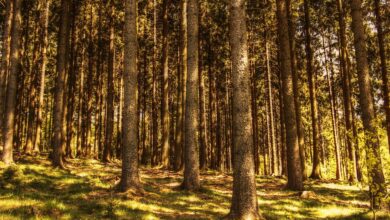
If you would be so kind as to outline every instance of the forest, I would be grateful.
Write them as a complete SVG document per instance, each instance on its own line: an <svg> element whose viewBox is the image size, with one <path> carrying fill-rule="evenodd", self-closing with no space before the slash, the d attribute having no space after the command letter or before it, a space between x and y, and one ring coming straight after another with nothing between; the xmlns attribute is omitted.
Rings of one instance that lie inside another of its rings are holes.
<svg viewBox="0 0 390 220"><path fill-rule="evenodd" d="M0 0L0 219L224 219L235 220L284 219L390 219L390 105L389 101L390 43L390 1L384 0L81 0Z"/></svg>

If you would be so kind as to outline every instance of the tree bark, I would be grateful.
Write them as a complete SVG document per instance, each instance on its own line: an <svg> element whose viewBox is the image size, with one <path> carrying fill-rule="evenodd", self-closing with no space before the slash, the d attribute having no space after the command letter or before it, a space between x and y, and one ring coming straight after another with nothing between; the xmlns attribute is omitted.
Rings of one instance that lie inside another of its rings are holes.
<svg viewBox="0 0 390 220"><path fill-rule="evenodd" d="M388 76L386 58L386 53L385 49L384 36L382 24L382 20L381 9L380 0L375 0L374 3L374 8L376 19L377 36L378 40L379 52L381 64L382 87L382 94L384 102L383 108L386 116L386 124L388 143L389 151L390 153L390 109L389 92L389 88L390 86L388 80Z"/></svg>
<svg viewBox="0 0 390 220"><path fill-rule="evenodd" d="M21 22L21 0L14 0L14 4L11 33L10 56L10 62L9 67L10 67L8 79L8 84L6 94L6 103L4 119L3 142L3 147L2 160L5 164L9 164L13 163L13 139L14 135L15 115L16 100L17 84L17 80L19 73L20 58L20 54Z"/></svg>
<svg viewBox="0 0 390 220"><path fill-rule="evenodd" d="M233 150L234 154L233 167L233 193L230 211L229 218L234 219L260 219L261 217L258 211L254 164L253 146L251 116L251 108L246 102L251 98L249 65L248 56L248 45L246 21L245 0L230 0L229 10L230 14L229 19L229 27L232 67L232 74L233 96L232 102L233 110L232 114L233 130Z"/></svg>
<svg viewBox="0 0 390 220"><path fill-rule="evenodd" d="M368 63L366 43L366 35L364 31L362 7L361 0L351 0L352 31L354 36L354 41L359 88L360 91L359 96L360 104L362 111L362 117L365 137L366 155L367 159L368 180L370 188L371 204L372 208L379 208L382 199L386 193L385 181L381 159L380 146L376 122L375 123L376 118L374 108L374 101L372 93L371 81Z"/></svg>
<svg viewBox="0 0 390 220"><path fill-rule="evenodd" d="M188 68L188 77L186 83L186 100L185 123L185 140L184 163L185 167L184 172L184 177L183 188L189 190L196 190L200 188L199 169L199 151L198 122L200 118L199 115L199 91L198 93L199 85L199 44L199 5L198 0L188 0L187 11L188 30L187 35L188 42L187 46L188 52L188 58L187 62Z"/></svg>
<svg viewBox="0 0 390 220"><path fill-rule="evenodd" d="M169 119L170 121L169 114L169 70L168 61L169 55L168 32L168 5L170 4L170 0L163 0L163 18L162 51L162 74L161 81L162 79L161 90L162 97L161 102L161 114L162 136L162 168L169 168L169 156L170 158L169 151Z"/></svg>
<svg viewBox="0 0 390 220"><path fill-rule="evenodd" d="M65 134L63 133L64 101L65 79L67 60L67 56L69 33L69 26L70 0L61 0L61 17L59 35L58 41L57 64L57 71L54 101L54 128L53 151L52 160L53 166L57 167L64 168L63 161L63 149L65 138Z"/></svg>
<svg viewBox="0 0 390 220"><path fill-rule="evenodd" d="M124 40L125 44L124 69L124 95L123 118L122 132L123 136L122 149L122 176L120 184L120 188L123 192L133 187L139 191L141 186L138 167L138 148L137 137L138 131L137 120L138 116L137 111L137 65L137 52L138 48L137 35L137 1L133 0L125 0L125 15Z"/></svg>
<svg viewBox="0 0 390 220"><path fill-rule="evenodd" d="M2 52L1 51L2 56L2 60L0 66L0 132L3 131L5 124L5 119L4 115L5 111L7 79L9 70L10 61L11 45L11 35L12 23L14 11L13 7L14 5L14 0L8 0L6 5L6 9L4 27L3 39ZM1 132L0 137L0 147L3 146L3 133Z"/></svg>
<svg viewBox="0 0 390 220"><path fill-rule="evenodd" d="M44 12L42 13L40 22L41 28L41 37L42 41L41 46L41 55L40 53L41 58L40 71L39 94L37 110L36 131L34 141L34 150L36 151L40 150L41 151L43 150L43 146L41 146L41 138L43 118L42 113L44 106L45 81L46 75L47 54L48 40L48 26L50 9L50 5L51 1L49 0L43 0L44 6Z"/></svg>
<svg viewBox="0 0 390 220"><path fill-rule="evenodd" d="M107 96L106 100L107 110L106 122L105 141L103 153L103 161L106 162L110 161L111 159L113 133L114 121L114 97L115 93L114 86L114 80L115 56L115 46L114 42L115 38L114 20L114 11L115 10L111 9L110 22L111 23L110 28L109 48L108 63L107 89Z"/></svg>
<svg viewBox="0 0 390 220"><path fill-rule="evenodd" d="M309 4L308 0L304 0L304 5L305 23L304 27L305 31L305 36L306 58L306 69L308 76L309 89L310 97L311 115L312 129L313 151L313 165L312 172L309 178L317 179L321 178L320 153L319 142L319 137L318 116L317 91L316 80L315 73L313 73L313 54L311 44L311 37L310 28L311 24L310 19L310 11Z"/></svg>
<svg viewBox="0 0 390 220"><path fill-rule="evenodd" d="M291 61L290 53L289 34L284 30L288 30L288 22L286 4L285 0L277 0L277 8L278 30L280 50L281 69L283 92L283 105L286 133L287 158L288 178L287 188L294 190L303 190L303 181L299 148L296 119L296 111L294 101L294 96L292 80Z"/></svg>

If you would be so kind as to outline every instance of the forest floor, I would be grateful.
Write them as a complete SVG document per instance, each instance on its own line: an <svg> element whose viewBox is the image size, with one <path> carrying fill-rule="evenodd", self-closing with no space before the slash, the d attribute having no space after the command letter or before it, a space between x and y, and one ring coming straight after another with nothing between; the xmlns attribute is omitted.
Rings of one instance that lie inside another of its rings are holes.
<svg viewBox="0 0 390 220"><path fill-rule="evenodd" d="M183 176L178 173L155 169L141 169L141 175L145 192L142 196L131 192L123 193L116 192L113 188L119 179L120 171L120 163L105 164L95 160L69 160L67 164L67 170L53 169L48 160L43 158L22 158L15 165L9 168L0 165L0 219L218 219L227 214L229 210L232 184L232 176L215 172L203 172L201 178L203 189L196 193L178 190ZM303 198L296 192L284 190L285 180L277 178L257 177L258 196L259 208L266 219L373 219L373 213L369 209L367 192L361 188L333 181L306 181L306 190L313 192L307 198ZM390 213L383 211L376 214L378 219L390 219Z"/></svg>

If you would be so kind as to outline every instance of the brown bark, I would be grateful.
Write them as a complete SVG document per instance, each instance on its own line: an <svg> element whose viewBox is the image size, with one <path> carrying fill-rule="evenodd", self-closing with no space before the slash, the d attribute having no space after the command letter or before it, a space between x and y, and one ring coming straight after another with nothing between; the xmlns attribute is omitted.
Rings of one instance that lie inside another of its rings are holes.
<svg viewBox="0 0 390 220"><path fill-rule="evenodd" d="M4 25L3 42L1 54L2 54L2 60L0 66L0 131L3 131L5 124L4 118L6 98L6 88L10 62L11 44L11 33L12 23L14 11L13 7L14 5L14 0L8 0L6 4L6 12L4 21L5 21ZM0 146L3 146L3 132L0 132Z"/></svg>
<svg viewBox="0 0 390 220"><path fill-rule="evenodd" d="M286 131L287 160L288 176L288 188L294 190L303 190L303 179L302 175L301 164L297 131L296 116L292 78L290 50L289 37L287 30L288 30L288 22L286 4L285 0L277 0L278 33L279 37L281 68L283 91L283 107Z"/></svg>
<svg viewBox="0 0 390 220"><path fill-rule="evenodd" d="M246 21L245 0L231 0L229 7L230 14L229 19L229 25L232 67L232 75L233 95L232 102L233 110L232 114L233 130L233 150L234 154L233 167L233 193L230 211L229 218L234 219L259 219L262 217L258 212L254 164L253 145L251 122L251 108L246 102L251 99L250 82L250 77L248 57L248 45Z"/></svg>
<svg viewBox="0 0 390 220"><path fill-rule="evenodd" d="M115 36L114 21L114 11L115 10L111 9L110 22L111 23L110 28L109 48L108 63L107 89L107 96L106 100L107 110L106 120L105 141L103 153L103 161L106 162L110 161L111 159L113 133L114 123L114 97L115 93L114 86L114 80L115 56L115 47L114 40Z"/></svg>
<svg viewBox="0 0 390 220"><path fill-rule="evenodd" d="M389 151L390 153L390 109L389 92L389 88L390 86L388 80L388 76L386 58L386 53L385 49L384 36L382 24L382 20L381 9L380 0L374 0L374 8L376 19L377 36L378 40L379 52L381 64L382 89L382 95L384 102L383 108L386 116L386 124L388 143Z"/></svg>
<svg viewBox="0 0 390 220"><path fill-rule="evenodd" d="M184 142L183 133L184 111L184 91L185 83L184 79L187 74L187 0L181 0L180 5L181 14L180 47L180 70L178 90L178 116L176 122L177 122L176 126L177 130L176 129L175 157L174 168L176 171L182 169L183 165L183 154Z"/></svg>
<svg viewBox="0 0 390 220"><path fill-rule="evenodd" d="M168 32L169 32L168 27L168 5L170 4L170 0L163 0L162 6L163 16L163 22L162 45L162 69L161 78L162 82L161 87L161 92L162 96L161 103L161 115L162 137L162 167L169 168L169 134L170 136L169 127L169 119L170 121L169 114L169 71L168 60L169 56L168 51L169 53Z"/></svg>
<svg viewBox="0 0 390 220"><path fill-rule="evenodd" d="M42 39L40 55L41 59L40 70L39 93L37 111L36 130L34 141L34 145L33 149L36 151L42 151L44 146L41 146L41 138L43 118L42 112L44 107L45 80L46 76L47 53L48 41L48 26L50 9L50 5L51 1L49 0L43 0L43 5L44 3L43 10L44 10L41 15L40 25L41 27L40 39Z"/></svg>
<svg viewBox="0 0 390 220"><path fill-rule="evenodd" d="M125 52L124 59L124 97L122 135L123 135L122 150L122 175L120 185L120 189L123 191L133 188L139 190L141 186L138 167L138 149L137 136L138 132L137 119L138 118L137 109L138 98L137 91L137 50L138 45L137 38L137 27L136 23L137 19L137 1L133 0L125 0L125 16L124 39L125 44L124 51Z"/></svg>
<svg viewBox="0 0 390 220"><path fill-rule="evenodd" d="M360 91L359 96L360 104L362 111L362 117L365 137L366 155L367 159L368 180L370 188L371 204L372 208L379 208L382 199L386 193L385 181L381 159L380 146L376 122L375 123L376 118L374 108L374 101L372 93L371 81L368 63L366 43L366 35L364 31L362 7L361 0L351 0L352 31L354 36L354 42L356 57L356 62L358 77L359 89Z"/></svg>
<svg viewBox="0 0 390 220"><path fill-rule="evenodd" d="M312 130L313 152L313 165L312 172L309 178L317 179L321 178L320 153L320 148L319 144L320 136L318 122L318 116L317 91L316 78L315 74L313 70L313 53L311 45L311 35L310 30L311 26L310 17L310 11L309 4L308 0L304 0L305 28L304 26L305 32L305 36L306 58L306 69L308 76L309 90L310 96L311 116Z"/></svg>
<svg viewBox="0 0 390 220"><path fill-rule="evenodd" d="M199 137L197 136L198 132L199 110L199 95L198 91L199 87L199 70L198 66L199 62L199 17L199 5L198 0L188 0L187 11L188 30L187 35L188 42L187 46L188 52L187 64L188 68L188 75L186 83L186 100L185 123L185 137L184 160L184 175L183 188L189 190L196 190L200 188L199 169L199 142L198 144Z"/></svg>
<svg viewBox="0 0 390 220"><path fill-rule="evenodd" d="M151 162L152 166L158 165L157 164L158 132L158 122L157 101L157 48L157 0L153 0L153 60L153 64L152 89L152 158Z"/></svg>
<svg viewBox="0 0 390 220"><path fill-rule="evenodd" d="M54 101L54 127L53 151L52 160L53 166L63 168L63 148L65 139L65 135L63 132L64 103L65 78L67 61L67 56L69 33L69 22L70 0L61 0L61 18L58 43L57 56L57 71Z"/></svg>
<svg viewBox="0 0 390 220"><path fill-rule="evenodd" d="M343 96L344 106L345 124L347 132L346 137L346 141L348 152L348 159L347 168L350 175L348 180L352 182L357 179L357 169L356 165L357 163L355 155L355 150L357 146L354 145L353 139L358 138L353 135L353 127L352 118L353 116L351 98L351 75L348 54L347 42L346 35L345 12L343 0L337 0L337 4L339 16L338 15L340 29L339 27L340 49L340 60L341 68L343 76Z"/></svg>
<svg viewBox="0 0 390 220"><path fill-rule="evenodd" d="M13 163L13 139L14 135L15 115L16 98L17 86L17 80L19 73L20 55L21 21L21 0L14 0L13 16L12 21L11 35L10 50L10 57L8 83L6 94L6 98L7 102L5 109L3 133L3 147L2 160L5 164L9 164Z"/></svg>

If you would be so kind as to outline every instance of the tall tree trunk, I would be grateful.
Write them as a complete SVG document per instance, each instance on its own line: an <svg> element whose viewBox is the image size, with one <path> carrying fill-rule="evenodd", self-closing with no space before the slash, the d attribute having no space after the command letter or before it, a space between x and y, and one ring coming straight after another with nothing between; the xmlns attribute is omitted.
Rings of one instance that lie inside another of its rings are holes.
<svg viewBox="0 0 390 220"><path fill-rule="evenodd" d="M301 166L298 138L296 119L296 111L294 101L294 96L293 89L290 51L289 36L285 30L288 30L288 20L285 0L277 0L278 33L279 37L280 52L283 93L283 107L286 131L287 160L288 176L288 181L287 185L289 189L296 190L303 190L303 180Z"/></svg>
<svg viewBox="0 0 390 220"><path fill-rule="evenodd" d="M138 148L137 137L138 131L137 120L138 116L137 111L137 65L137 49L138 45L137 38L137 1L133 0L125 0L125 16L124 39L125 45L124 50L125 54L124 59L124 95L123 118L123 123L122 132L123 136L122 149L122 174L120 186L121 191L125 191L131 188L141 190L141 186L138 167Z"/></svg>
<svg viewBox="0 0 390 220"><path fill-rule="evenodd" d="M184 144L183 139L183 133L184 111L184 102L183 96L185 95L184 92L185 81L183 80L185 75L187 74L187 0L181 0L180 5L181 14L180 41L180 73L178 85L178 116L176 122L177 131L176 132L175 155L175 159L174 168L176 171L181 169L183 165L182 157Z"/></svg>
<svg viewBox="0 0 390 220"><path fill-rule="evenodd" d="M46 71L47 58L48 36L48 26L51 0L43 0L43 12L41 15L40 26L41 24L41 32L40 39L42 40L41 47L41 52L40 57L41 55L40 71L39 94L37 110L36 131L34 140L34 145L33 149L36 151L40 150L41 151L43 150L43 146L41 146L41 138L43 118L42 113L44 106L45 81Z"/></svg>
<svg viewBox="0 0 390 220"><path fill-rule="evenodd" d="M341 57L340 56L341 62L340 61L343 78L343 96L344 104L345 124L347 132L346 137L346 141L348 152L348 159L347 168L350 174L349 181L354 182L357 178L357 163L355 154L355 150L357 146L354 145L353 139L358 138L353 135L353 127L352 118L353 113L351 99L351 87L350 89L351 76L348 58L348 52L346 35L345 12L343 0L337 0L337 5L339 16L338 15L340 29L339 30Z"/></svg>
<svg viewBox="0 0 390 220"><path fill-rule="evenodd" d="M188 42L187 46L188 52L188 58L187 62L188 68L188 76L186 84L186 100L185 123L185 139L184 162L185 167L184 172L184 177L183 188L189 190L196 190L200 188L199 169L199 146L198 142L199 138L197 135L198 133L199 109L199 70L198 66L199 62L199 9L199 5L198 0L188 0L187 13L188 28L187 35Z"/></svg>
<svg viewBox="0 0 390 220"><path fill-rule="evenodd" d="M338 127L337 122L336 96L334 86L334 76L333 78L334 72L333 66L332 51L331 41L328 37L328 43L329 51L327 56L325 42L323 42L323 46L325 59L325 66L327 75L327 79L329 92L329 96L331 108L333 135L333 141L335 149L336 169L336 179L339 180L341 179L341 159L340 140Z"/></svg>
<svg viewBox="0 0 390 220"><path fill-rule="evenodd" d="M233 99L232 100L233 110L232 114L233 128L233 149L234 153L233 168L233 194L229 217L233 219L260 219L261 217L258 211L255 176L254 163L251 115L251 107L245 102L251 98L250 83L250 77L248 57L248 49L245 4L245 0L230 0L230 5L229 9L230 13L229 22L232 69Z"/></svg>
<svg viewBox="0 0 390 220"><path fill-rule="evenodd" d="M305 158L305 146L304 131L301 118L301 107L299 99L300 94L299 85L299 80L297 68L296 51L296 46L295 33L296 31L293 14L293 8L290 0L287 0L286 3L288 20L289 32L290 51L291 61L291 68L293 76L294 103L296 110L297 129L299 144L301 162L301 166L304 180L307 176Z"/></svg>
<svg viewBox="0 0 390 220"><path fill-rule="evenodd" d="M13 7L14 5L14 0L8 0L6 4L6 10L4 27L2 51L1 50L2 58L0 68L0 131L3 131L5 124L5 120L4 115L6 103L6 94L7 80L9 69L10 62L11 44L11 35L12 23L14 11ZM0 132L0 147L3 146L3 134L4 133Z"/></svg>
<svg viewBox="0 0 390 220"><path fill-rule="evenodd" d="M365 144L366 148L368 176L369 180L368 180L370 187L370 195L372 199L371 205L373 209L380 206L381 200L385 195L386 193L385 181L381 159L380 146L377 128L375 122L376 118L374 108L374 101L372 93L371 81L368 63L366 43L366 35L364 31L363 20L362 5L361 0L351 0L352 31L354 36L354 40L359 88L360 92L359 94L360 104L362 111L362 117L365 136Z"/></svg>
<svg viewBox="0 0 390 220"><path fill-rule="evenodd" d="M153 0L153 63L152 90L152 159L151 163L153 167L154 166L157 165L158 133L158 122L157 101L157 48L157 0Z"/></svg>
<svg viewBox="0 0 390 220"><path fill-rule="evenodd" d="M169 136L170 132L169 131L169 89L169 72L168 59L169 54L168 31L169 33L168 26L168 5L170 4L170 0L163 0L163 28L162 45L163 43L162 49L162 74L161 81L162 79L161 90L162 97L161 102L161 114L162 136L162 167L169 168Z"/></svg>
<svg viewBox="0 0 390 220"><path fill-rule="evenodd" d="M53 149L52 162L54 166L62 168L64 167L62 158L63 156L63 150L65 135L63 132L64 103L65 78L67 61L67 56L69 33L69 22L70 0L61 0L61 17L58 43L57 56L57 71L54 101L54 132Z"/></svg>
<svg viewBox="0 0 390 220"><path fill-rule="evenodd" d="M311 44L311 37L310 28L311 24L310 19L310 11L309 4L308 0L304 0L304 5L305 23L304 27L305 31L305 36L306 58L306 69L308 76L309 90L310 94L311 116L312 127L313 153L313 165L312 172L310 177L314 179L321 179L320 153L319 140L320 133L319 135L318 118L318 112L316 80L315 74L313 70L313 54Z"/></svg>
<svg viewBox="0 0 390 220"><path fill-rule="evenodd" d="M13 163L13 139L14 135L15 115L16 98L17 86L17 80L19 73L20 58L21 22L21 0L14 0L14 8L13 13L11 33L10 56L10 67L8 79L8 84L6 94L6 103L4 119L3 142L3 147L2 160L5 164L9 164Z"/></svg>
<svg viewBox="0 0 390 220"><path fill-rule="evenodd" d="M107 96L106 100L107 110L106 120L105 141L103 153L103 161L106 162L110 161L111 159L113 133L114 121L114 97L115 93L114 86L114 79L113 74L114 76L115 60L115 47L114 40L115 36L114 21L114 10L112 8L111 15L110 20L111 18L109 45L108 67L107 86Z"/></svg>
<svg viewBox="0 0 390 220"><path fill-rule="evenodd" d="M386 125L389 151L390 153L390 109L389 92L389 88L390 86L388 80L387 66L386 59L386 53L385 49L384 36L382 24L382 18L381 11L380 0L374 0L375 11L376 21L377 35L379 48L379 52L381 64L382 87L382 95L384 100L384 104L383 107L385 112L386 118Z"/></svg>

